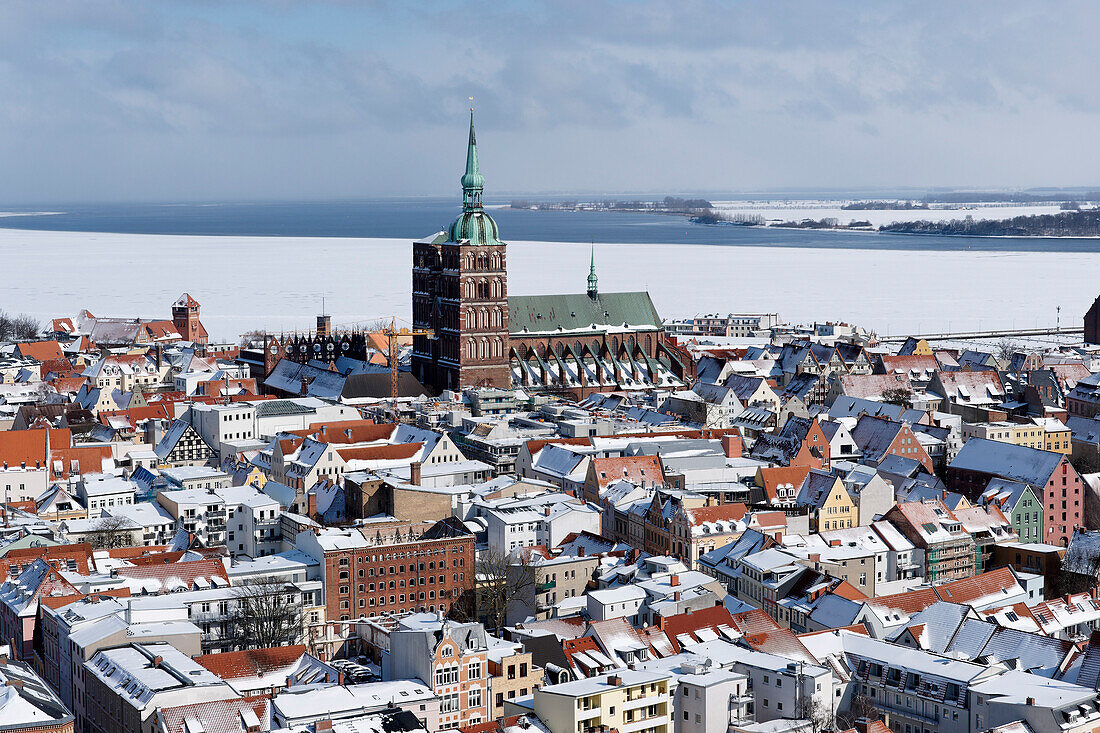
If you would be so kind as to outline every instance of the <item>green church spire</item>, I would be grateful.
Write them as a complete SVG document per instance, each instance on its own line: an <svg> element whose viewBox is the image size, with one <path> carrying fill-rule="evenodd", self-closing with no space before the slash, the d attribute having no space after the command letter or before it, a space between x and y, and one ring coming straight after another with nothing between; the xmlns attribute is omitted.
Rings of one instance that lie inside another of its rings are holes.
<svg viewBox="0 0 1100 733"><path fill-rule="evenodd" d="M463 190L463 202L465 210L482 209L482 194L484 186L484 179L480 171L478 159L473 111L471 108L468 148L465 172L461 179L461 183Z"/></svg>
<svg viewBox="0 0 1100 733"><path fill-rule="evenodd" d="M587 283L587 293L589 297L594 299L598 297L598 280L595 269L594 262L594 243L592 247L590 265L590 270Z"/></svg>

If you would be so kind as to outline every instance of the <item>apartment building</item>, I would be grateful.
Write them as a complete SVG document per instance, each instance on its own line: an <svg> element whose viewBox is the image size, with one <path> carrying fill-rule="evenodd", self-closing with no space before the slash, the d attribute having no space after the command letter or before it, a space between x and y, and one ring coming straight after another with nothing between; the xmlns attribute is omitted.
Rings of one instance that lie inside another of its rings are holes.
<svg viewBox="0 0 1100 733"><path fill-rule="evenodd" d="M925 561L924 576L927 581L934 582L970 577L975 574L976 551L975 541L965 529L956 515L936 498L917 502L903 502L896 505L884 515L884 520L890 523L919 549L923 552Z"/></svg>
<svg viewBox="0 0 1100 733"><path fill-rule="evenodd" d="M217 494L215 489L184 489L184 490L160 492L156 498L158 504L177 520L177 529L181 528L194 535L206 546L224 545L226 541L226 523L227 515L225 501Z"/></svg>
<svg viewBox="0 0 1100 733"><path fill-rule="evenodd" d="M537 690L543 683L544 669L534 664L531 652L525 651L522 645L491 639L487 654L489 719L496 720L504 715L504 704L506 700L512 700L518 697L523 698Z"/></svg>
<svg viewBox="0 0 1100 733"><path fill-rule="evenodd" d="M98 651L80 670L86 685L86 719L83 733L149 733L152 729L150 720L158 708L238 697L238 693L229 685L178 650L166 643L131 645Z"/></svg>
<svg viewBox="0 0 1100 733"><path fill-rule="evenodd" d="M590 730L616 730L632 733L672 733L672 703L670 695L671 673L640 670L622 670L611 674L542 687L534 693L534 711L551 733L573 733Z"/></svg>
<svg viewBox="0 0 1100 733"><path fill-rule="evenodd" d="M276 554L282 550L282 537L280 529L281 506L276 500L248 485L216 489L215 494L222 499L226 512L226 546L231 555L241 555L253 558Z"/></svg>
<svg viewBox="0 0 1100 733"><path fill-rule="evenodd" d="M443 619L441 613L421 613L403 617L389 635L388 675L384 667L384 678L396 680L417 678L426 683L440 699L440 720L438 730L449 730L481 723L489 719L488 638L480 623L457 623Z"/></svg>
<svg viewBox="0 0 1100 733"><path fill-rule="evenodd" d="M345 621L357 616L404 611L438 611L445 613L474 585L475 537L456 520L449 519L434 523L391 522L367 524L357 528L304 531L297 534L296 547L323 564L326 594L326 615L329 622Z"/></svg>

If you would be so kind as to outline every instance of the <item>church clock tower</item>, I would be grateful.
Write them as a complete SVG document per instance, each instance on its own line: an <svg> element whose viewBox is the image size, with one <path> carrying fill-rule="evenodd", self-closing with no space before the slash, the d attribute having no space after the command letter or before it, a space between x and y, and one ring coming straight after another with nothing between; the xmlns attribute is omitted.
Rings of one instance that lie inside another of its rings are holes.
<svg viewBox="0 0 1100 733"><path fill-rule="evenodd" d="M500 240L497 224L483 208L484 179L480 171L473 117L471 112L466 168L461 180L463 191L463 210L446 232L413 243L413 321L416 329L433 329L436 338L418 337L414 338L413 373L423 383L437 391L477 386L504 388L511 387L508 354L509 343L506 244Z"/></svg>

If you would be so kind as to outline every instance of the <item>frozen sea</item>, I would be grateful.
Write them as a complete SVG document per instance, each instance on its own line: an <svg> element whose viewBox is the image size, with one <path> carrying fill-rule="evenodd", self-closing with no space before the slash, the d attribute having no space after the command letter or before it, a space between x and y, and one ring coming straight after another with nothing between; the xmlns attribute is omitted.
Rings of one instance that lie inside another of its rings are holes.
<svg viewBox="0 0 1100 733"><path fill-rule="evenodd" d="M672 237L616 241L604 230L594 246L601 290L648 290L665 318L708 312L777 312L789 321L840 320L861 324L885 334L927 331L1054 325L1057 307L1062 306L1062 324L1077 324L1100 290L1100 244L1094 240L974 240L824 232L774 232L756 229L694 226L674 217L641 217L660 231L715 232L738 239L703 243ZM322 295L335 324L351 325L393 315L409 319L411 240L437 229L406 225L407 236L379 237L213 234L129 233L0 228L0 310L28 312L41 319L72 315L84 308L99 316L169 316L169 304L185 290L202 303L202 319L215 340L233 340L244 331L308 329L321 308ZM524 241L509 237L503 216L497 218L509 243L509 286L513 295L584 291L589 261L589 241ZM64 214L5 218L23 227L32 218L54 227Z"/></svg>

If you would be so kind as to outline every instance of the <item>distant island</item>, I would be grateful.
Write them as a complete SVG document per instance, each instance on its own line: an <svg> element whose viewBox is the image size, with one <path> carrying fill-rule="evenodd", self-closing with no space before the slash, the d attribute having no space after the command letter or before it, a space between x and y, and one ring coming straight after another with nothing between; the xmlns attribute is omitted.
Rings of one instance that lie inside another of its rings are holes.
<svg viewBox="0 0 1100 733"><path fill-rule="evenodd" d="M893 201L885 201L874 200L870 201L858 201L846 204L839 207L843 210L926 210L930 208L929 204L924 201L920 202L908 201L903 202Z"/></svg>
<svg viewBox="0 0 1100 733"><path fill-rule="evenodd" d="M975 218L969 214L959 219L893 221L885 224L881 215L876 222L866 219L856 219L843 223L834 216L792 219L783 221L769 220L760 213L716 208L709 200L667 196L653 201L629 200L581 201L577 200L539 201L520 199L511 201L511 208L528 210L639 213L686 216L692 223L704 225L737 226L959 236L1038 237L1100 237L1100 207L1082 208L1081 203L1065 196L1018 193L945 193L926 196L919 200L861 200L838 203L832 211L906 212L931 210L936 203L936 209L954 209L956 204L1034 204L1038 202L1059 205L1061 212L1021 215L1004 219ZM1082 201L1100 202L1100 192L1089 192L1080 197ZM994 208L982 213L993 213Z"/></svg>
<svg viewBox="0 0 1100 733"><path fill-rule="evenodd" d="M879 231L892 233L950 235L965 236L1091 237L1100 237L1100 208L1083 210L1069 210L1054 214L1020 216L1003 220L975 220L971 217L938 222L924 221L897 222L879 227Z"/></svg>
<svg viewBox="0 0 1100 733"><path fill-rule="evenodd" d="M689 199L670 196L666 196L659 201L630 201L608 200L593 202L569 201L546 201L542 202L518 199L511 202L510 207L514 209L568 211L600 211L630 213L649 213L687 215L695 215L713 208L713 204L705 199Z"/></svg>

